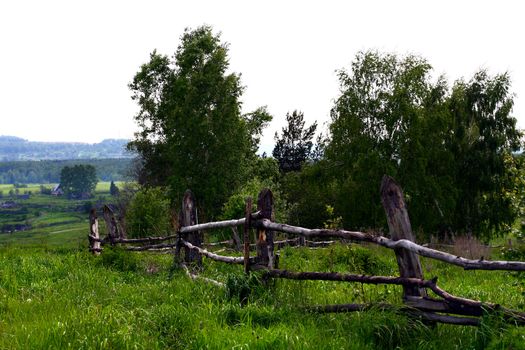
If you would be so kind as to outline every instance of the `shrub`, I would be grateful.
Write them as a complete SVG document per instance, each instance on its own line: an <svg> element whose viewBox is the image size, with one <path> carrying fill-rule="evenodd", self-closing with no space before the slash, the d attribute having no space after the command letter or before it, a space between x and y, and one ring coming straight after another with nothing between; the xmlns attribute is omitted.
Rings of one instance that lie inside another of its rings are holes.
<svg viewBox="0 0 525 350"><path fill-rule="evenodd" d="M525 245L521 244L510 248L507 248L503 253L503 255L506 260L521 261L525 261Z"/></svg>
<svg viewBox="0 0 525 350"><path fill-rule="evenodd" d="M162 235L169 231L170 225L170 208L169 201L166 197L165 192L160 188L141 188L135 195L128 207L125 218L128 236L133 237L142 237L158 235Z"/></svg>
<svg viewBox="0 0 525 350"><path fill-rule="evenodd" d="M102 263L103 265L123 272L128 271L137 271L139 267L139 260L136 254L124 250L118 247L107 247L101 255Z"/></svg>

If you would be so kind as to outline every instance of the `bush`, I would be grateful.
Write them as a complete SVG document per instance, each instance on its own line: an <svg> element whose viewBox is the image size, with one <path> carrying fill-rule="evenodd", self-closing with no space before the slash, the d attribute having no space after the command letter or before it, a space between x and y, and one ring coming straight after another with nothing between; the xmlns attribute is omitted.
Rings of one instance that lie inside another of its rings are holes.
<svg viewBox="0 0 525 350"><path fill-rule="evenodd" d="M347 245L337 244L322 252L321 267L323 270L336 271L340 268L344 268L348 271L353 273L373 275L387 275L392 273L392 266L389 260L375 254L371 250L355 244Z"/></svg>
<svg viewBox="0 0 525 350"><path fill-rule="evenodd" d="M123 272L128 271L137 271L139 267L139 260L136 254L129 252L125 251L118 247L106 247L101 255L102 263L103 265Z"/></svg>
<svg viewBox="0 0 525 350"><path fill-rule="evenodd" d="M525 245L521 244L515 246L511 248L507 248L503 253L503 255L506 260L517 261L525 261Z"/></svg>
<svg viewBox="0 0 525 350"><path fill-rule="evenodd" d="M169 201L166 196L164 191L160 188L141 188L135 195L127 209L126 216L126 227L129 237L142 237L159 235L163 235L170 230L170 208Z"/></svg>

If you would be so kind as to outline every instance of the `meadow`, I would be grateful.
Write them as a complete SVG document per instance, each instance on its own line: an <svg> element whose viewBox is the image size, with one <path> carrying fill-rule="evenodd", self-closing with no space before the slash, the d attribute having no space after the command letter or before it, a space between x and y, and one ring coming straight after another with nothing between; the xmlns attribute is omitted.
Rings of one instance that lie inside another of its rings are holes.
<svg viewBox="0 0 525 350"><path fill-rule="evenodd" d="M17 203L16 208L6 209L0 209L0 229L5 232L0 234L0 245L16 243L16 245L30 245L39 246L43 245L60 246L74 242L78 245L83 244L86 227L88 227L88 219L87 214L93 205L111 202L109 191L110 182L99 182L95 190L94 197L86 200L70 200L62 196L53 196L40 194L40 184L29 184L18 188L19 195L30 193L30 199L23 199L11 198L8 193L17 189L14 185L0 184L0 191L4 194L0 202L13 201ZM9 233L9 228L16 224L28 226L27 229ZM56 184L44 184L49 188L53 188Z"/></svg>
<svg viewBox="0 0 525 350"><path fill-rule="evenodd" d="M497 315L485 315L480 327L444 325L430 325L395 310L385 311L374 309L364 312L332 314L319 314L305 311L305 307L318 304L386 302L401 305L401 287L320 281L261 280L255 272L246 278L240 266L231 266L205 260L201 275L226 283L225 289L199 280L190 280L184 271L174 266L172 254L129 252L108 248L98 256L88 253L88 229L87 214L76 210L85 202L53 198L45 198L35 195L28 216L34 229L26 231L0 235L0 349L203 349L435 349L525 349L525 329L504 323ZM280 267L296 271L332 271L365 274L398 275L394 252L379 247L350 244L337 244L326 248L316 249L286 247L280 251ZM525 310L525 281L522 274L498 271L465 271L461 268L422 258L425 278L438 277L440 286L450 292L464 297L497 303L520 310ZM96 198L109 200L108 188L100 185ZM493 259L509 256L506 249L492 249ZM39 216L31 216L36 207L41 211ZM517 250L516 258L522 257Z"/></svg>

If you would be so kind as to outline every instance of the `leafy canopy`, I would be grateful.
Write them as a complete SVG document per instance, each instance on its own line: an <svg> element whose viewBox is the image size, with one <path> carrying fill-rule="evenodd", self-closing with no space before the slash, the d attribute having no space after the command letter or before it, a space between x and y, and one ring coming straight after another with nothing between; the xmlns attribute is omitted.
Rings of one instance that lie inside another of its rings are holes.
<svg viewBox="0 0 525 350"><path fill-rule="evenodd" d="M228 45L220 42L220 35L215 35L210 27L205 26L192 30L187 29L181 38L181 43L172 59L154 51L150 56L150 61L142 66L129 86L141 111L134 117L141 130L128 146L142 157L143 169L140 177L143 182L150 185L169 185L172 200L178 202L186 189L191 189L197 198L197 202L208 218L218 215L222 204L239 184L246 171L245 160L252 156L257 148L262 129L271 118L264 108L242 117L240 97L243 91L238 74L228 72Z"/></svg>
<svg viewBox="0 0 525 350"><path fill-rule="evenodd" d="M313 144L312 140L317 127L317 121L305 128L304 113L296 110L291 113L287 113L286 116L287 125L282 130L282 134L280 137L276 132L274 137L276 144L273 150L273 157L278 161L280 171L284 173L292 171L297 171L301 170L302 165L310 156Z"/></svg>
<svg viewBox="0 0 525 350"><path fill-rule="evenodd" d="M429 232L442 231L470 232L478 235L489 234L492 230L508 226L516 219L517 211L511 194L515 194L518 172L511 153L519 149L521 136L515 126L516 121L510 114L513 105L508 74L490 76L484 71L479 71L469 82L457 81L450 90L444 78L432 79L430 64L422 58L410 55L405 57L371 51L358 54L349 71L343 70L339 72L341 94L336 100L331 112L332 122L330 126L331 137L325 151L337 179L336 207L340 212L346 225L369 227L384 226L384 214L379 201L379 183L384 173L397 178L405 190L413 225Z"/></svg>
<svg viewBox="0 0 525 350"><path fill-rule="evenodd" d="M95 188L98 180L95 167L91 165L87 165L79 164L80 165L66 166L62 169L60 179L60 184L65 194L70 197L90 197Z"/></svg>

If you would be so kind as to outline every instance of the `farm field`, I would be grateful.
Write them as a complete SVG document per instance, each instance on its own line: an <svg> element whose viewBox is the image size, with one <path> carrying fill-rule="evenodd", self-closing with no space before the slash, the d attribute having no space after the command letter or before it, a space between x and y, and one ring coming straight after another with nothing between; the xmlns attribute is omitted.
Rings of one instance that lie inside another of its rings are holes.
<svg viewBox="0 0 525 350"><path fill-rule="evenodd" d="M33 229L0 236L0 349L61 348L82 349L203 349L392 349L523 349L525 345L525 329L506 325L496 316L485 316L479 328L438 324L434 326L410 318L395 310L383 311L376 308L365 312L333 314L318 314L305 311L305 307L322 304L387 302L400 305L401 287L338 282L273 280L266 285L253 273L250 278L245 277L240 266L227 266L205 259L201 275L226 283L226 289L198 280L190 280L184 271L173 267L173 255L167 254L129 252L108 248L98 257L88 253L87 230L87 214L70 209L83 205L84 201L49 198L47 203L36 194L33 202L38 207L47 205L39 217L30 217ZM386 275L399 274L393 252L380 247L337 244L326 248L316 249L286 247L280 251L281 268L297 271L318 271ZM468 271L428 259L421 259L426 278L438 277L440 287L459 296L497 303L520 310L525 310L525 281L522 274L498 271ZM97 187L97 197L108 199L107 186ZM502 258L502 250L493 249L493 258Z"/></svg>
<svg viewBox="0 0 525 350"><path fill-rule="evenodd" d="M16 189L13 185L0 185L0 189L3 193L3 197L0 203L15 201L16 205L12 208L0 208L0 245L15 243L19 245L42 245L61 246L73 242L80 245L84 239L88 225L87 213L92 205L109 202L112 198L109 194L110 182L99 182L96 188L94 198L83 200L69 200L61 196L57 197L40 193L40 184L29 184ZM18 199L16 194L14 198L7 194L12 190L18 190L18 196L30 193L29 199ZM46 188L53 188L56 184L45 184Z"/></svg>

